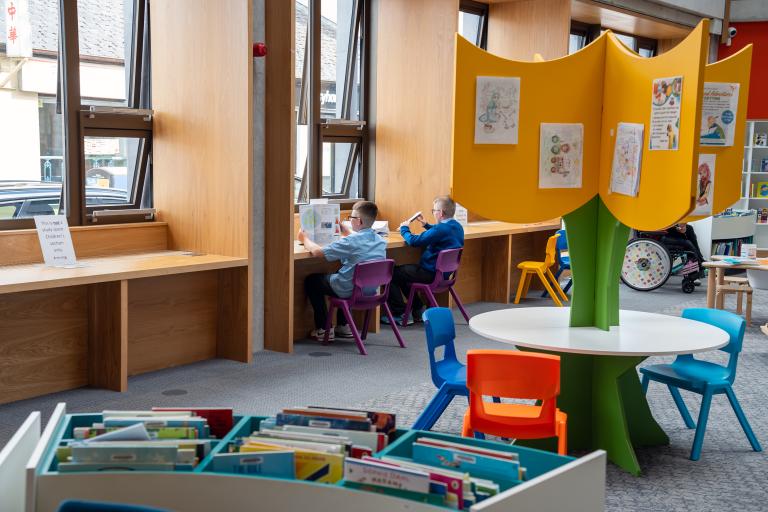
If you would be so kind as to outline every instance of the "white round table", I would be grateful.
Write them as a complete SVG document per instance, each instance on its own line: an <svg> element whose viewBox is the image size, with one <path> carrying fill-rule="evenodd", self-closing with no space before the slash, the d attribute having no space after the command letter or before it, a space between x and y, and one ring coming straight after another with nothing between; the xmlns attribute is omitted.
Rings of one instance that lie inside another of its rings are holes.
<svg viewBox="0 0 768 512"><path fill-rule="evenodd" d="M620 311L620 325L606 331L593 327L569 327L570 308L545 307L541 308L517 308L494 311L474 316L469 323L470 329L481 336L527 349L557 353L561 359L561 381L558 407L568 414L568 445L570 450L585 450L604 449L611 461L631 473L640 475L640 468L633 447L669 444L669 439L652 416L635 367L649 355L689 354L721 348L729 342L728 334L717 327L679 317L625 310Z"/></svg>
<svg viewBox="0 0 768 512"><path fill-rule="evenodd" d="M620 310L620 325L607 331L592 327L569 327L570 308L538 307L499 310L477 315L470 319L469 326L472 331L486 338L523 347L567 353L599 355L632 356L642 356L688 354L721 348L728 343L728 334L723 330L708 324L673 316L626 310Z"/></svg>

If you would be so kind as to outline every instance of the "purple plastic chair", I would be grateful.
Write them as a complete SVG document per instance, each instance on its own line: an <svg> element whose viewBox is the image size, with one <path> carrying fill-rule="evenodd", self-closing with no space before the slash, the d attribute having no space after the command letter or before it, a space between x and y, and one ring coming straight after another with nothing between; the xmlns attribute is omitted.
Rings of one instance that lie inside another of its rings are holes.
<svg viewBox="0 0 768 512"><path fill-rule="evenodd" d="M428 284L416 283L412 283L402 322L402 326L406 326L412 310L414 295L420 291L426 296L429 307L439 307L434 294L449 291L466 321L469 322L469 317L465 309L454 288L463 249L457 248L442 251L437 255L435 277L433 282Z"/></svg>
<svg viewBox="0 0 768 512"><path fill-rule="evenodd" d="M323 343L327 344L331 327L331 321L336 308L341 309L352 333L361 355L368 355L363 343L367 336L369 328L371 313L377 306L381 307L389 319L393 331L402 349L406 347L386 300L387 298L394 267L394 259L385 259L358 263L355 267L353 278L354 289L350 298L330 298L329 310L325 330L325 337ZM362 335L358 331L351 314L351 310L366 310ZM371 290L375 290L374 294L370 294Z"/></svg>

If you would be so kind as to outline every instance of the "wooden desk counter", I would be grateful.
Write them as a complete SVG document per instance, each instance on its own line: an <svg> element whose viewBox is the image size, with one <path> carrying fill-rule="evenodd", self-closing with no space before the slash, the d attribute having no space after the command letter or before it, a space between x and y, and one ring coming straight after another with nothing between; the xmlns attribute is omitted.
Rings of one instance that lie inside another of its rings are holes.
<svg viewBox="0 0 768 512"><path fill-rule="evenodd" d="M83 266L75 268L50 268L40 264L0 266L0 404L87 385L119 391L127 390L127 376L217 357L249 362L252 357L248 326L248 259L216 255L189 255L179 251L157 251L145 253L82 259Z"/></svg>
<svg viewBox="0 0 768 512"><path fill-rule="evenodd" d="M543 260L547 237L561 227L560 218L543 222L527 224L516 224L492 221L471 223L465 227L465 245L456 288L464 304L481 301L509 303L510 293L519 276L518 263L525 260ZM298 242L294 240L294 306L291 318L285 320L293 323L293 339L304 339L313 327L311 307L306 299L303 287L304 279L311 273L329 273L338 270L338 263L314 257ZM391 232L387 237L387 255L399 264L417 263L421 255L422 249L407 246L398 232ZM438 297L438 302L450 306L451 301L446 297ZM292 351L292 340L284 344L286 351Z"/></svg>

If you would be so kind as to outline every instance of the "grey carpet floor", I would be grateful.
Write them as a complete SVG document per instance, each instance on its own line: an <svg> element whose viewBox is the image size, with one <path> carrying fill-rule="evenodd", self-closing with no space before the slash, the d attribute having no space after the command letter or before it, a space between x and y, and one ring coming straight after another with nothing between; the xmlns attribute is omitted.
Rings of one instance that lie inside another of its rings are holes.
<svg viewBox="0 0 768 512"><path fill-rule="evenodd" d="M383 408L397 412L399 425L409 426L436 391L430 380L422 327L418 325L402 330L408 349L399 348L387 327L368 338L369 357L360 356L352 342L337 342L327 348L308 341L296 342L294 355L266 352L256 353L251 366L218 359L130 378L128 393L83 388L0 406L0 446L4 445L29 412L41 410L46 421L57 402L66 402L68 412L91 412L106 409L138 409L164 405L228 405L245 414L270 415L283 406L329 404ZM670 446L637 450L644 475L635 478L609 463L607 474L607 511L764 511L768 510L768 455L752 451L724 395L713 400L702 458L695 463L688 459L694 431L686 429L665 387L652 383L647 396L654 416L670 437ZM754 298L752 327L747 332L734 389L759 440L768 448L768 340L757 327L768 320L768 292L757 291ZM646 294L621 287L621 308L676 315L684 308L705 306L704 285L688 296L680 291L679 280L672 278L664 288ZM462 359L468 349L510 347L473 335L462 318L457 316L457 351ZM459 434L465 405L455 400L434 429ZM487 303L469 305L470 315L505 307L518 307ZM699 396L682 393L694 417L698 414ZM532 296L522 307L551 305L550 301ZM701 357L724 363L725 354L715 352ZM670 359L649 358L647 365Z"/></svg>

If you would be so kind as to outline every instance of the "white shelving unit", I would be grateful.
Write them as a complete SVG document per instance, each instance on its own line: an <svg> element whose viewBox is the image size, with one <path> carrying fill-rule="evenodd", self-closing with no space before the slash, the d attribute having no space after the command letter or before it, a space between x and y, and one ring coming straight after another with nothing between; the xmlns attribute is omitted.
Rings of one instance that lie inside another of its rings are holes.
<svg viewBox="0 0 768 512"><path fill-rule="evenodd" d="M757 220L760 220L760 210L768 207L768 197L756 197L759 182L768 182L768 120L748 120L746 128L743 165L742 186L742 198L734 207L738 209L753 209L758 211ZM763 224L756 221L756 230L754 242L759 248L764 249L768 248L768 223ZM759 134L764 134L765 144L757 145L757 139Z"/></svg>
<svg viewBox="0 0 768 512"><path fill-rule="evenodd" d="M751 215L727 217L708 217L699 221L692 222L691 224L694 228L702 254L706 260L711 258L713 242L724 242L758 236L755 213L753 211Z"/></svg>

